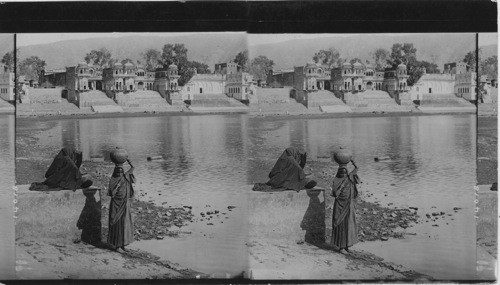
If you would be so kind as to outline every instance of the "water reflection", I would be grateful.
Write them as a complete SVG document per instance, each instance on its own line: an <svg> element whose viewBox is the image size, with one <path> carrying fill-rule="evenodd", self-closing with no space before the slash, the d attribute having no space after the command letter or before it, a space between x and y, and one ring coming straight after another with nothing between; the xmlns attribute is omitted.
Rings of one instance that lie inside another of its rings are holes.
<svg viewBox="0 0 500 285"><path fill-rule="evenodd" d="M424 213L432 210L432 206L448 209L455 207L463 207L450 228L435 230L428 224L419 226L422 233L433 232L438 237L434 244L447 244L441 256L446 259L449 271L459 258L473 259L457 254L461 252L469 252L474 243L474 220L465 217L472 217L474 194L471 187L475 184L475 115L467 115L360 118L345 118L274 120L248 117L244 115L209 115L205 116L185 116L130 118L88 119L42 122L30 121L19 126L23 130L48 129L39 136L39 144L45 148L59 149L64 146L74 146L83 151L86 156L104 156L107 160L109 151L117 146L127 149L136 166L139 191L145 194L144 199L153 201L160 206L165 202L169 206L191 205L195 214L206 210L207 204L213 209L226 209L229 204L239 206L231 214L229 221L219 225L212 236L226 241L225 245L217 244L216 249L212 249L210 262L197 258L193 251L187 262L198 263L198 268L214 271L222 264L245 264L246 256L243 252L246 233L245 185L267 181L267 175L284 147L293 146L307 150L309 159L327 156L339 145L347 146L353 151L355 159L362 169L363 188L378 194L371 198L384 204L391 202L398 207L416 206ZM207 223L200 222L192 225L193 232L207 232ZM194 237L184 244L207 244L205 236L198 237ZM420 259L408 265L417 271L421 268L427 270ZM165 160L148 162L145 157L162 155ZM232 256L236 252L242 262L228 261L227 256ZM411 251L419 251L422 243L414 242ZM375 162L375 156L385 156L387 160ZM175 241L175 247L182 245L182 241ZM153 241L149 248L158 248ZM40 153L48 159L50 153ZM305 227L310 233L316 231ZM313 209L317 201L312 200Z"/></svg>

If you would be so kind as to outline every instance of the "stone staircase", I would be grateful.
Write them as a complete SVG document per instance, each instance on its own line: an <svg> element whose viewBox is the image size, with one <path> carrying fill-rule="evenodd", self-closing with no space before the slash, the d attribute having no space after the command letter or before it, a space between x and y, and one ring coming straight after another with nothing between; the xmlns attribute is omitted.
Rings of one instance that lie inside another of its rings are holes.
<svg viewBox="0 0 500 285"><path fill-rule="evenodd" d="M476 106L468 101L462 98L455 96L455 94L424 94L421 99L418 108L420 110L427 113L444 112L476 112Z"/></svg>
<svg viewBox="0 0 500 285"><path fill-rule="evenodd" d="M195 94L192 99L189 109L195 112L248 112L248 107L244 104L237 100L233 98L228 97L224 94Z"/></svg>
<svg viewBox="0 0 500 285"><path fill-rule="evenodd" d="M390 97L389 93L384 91L376 90L370 90L366 91L353 94L349 92L344 95L345 100L347 104L351 107L354 112L366 113L367 112L410 112L417 111L414 105L398 105L394 99Z"/></svg>
<svg viewBox="0 0 500 285"><path fill-rule="evenodd" d="M77 115L90 114L94 112L89 108L79 109L75 104L69 103L66 99L62 98L60 102L56 103L25 103L16 105L16 116L42 116L65 115Z"/></svg>
<svg viewBox="0 0 500 285"><path fill-rule="evenodd" d="M173 106L168 103L158 92L154 91L147 90L138 91L129 93L117 93L115 98L117 103L127 112L157 112L180 111L184 111L188 109L183 105Z"/></svg>
<svg viewBox="0 0 500 285"><path fill-rule="evenodd" d="M305 114L317 114L321 113L319 108L309 109L302 104L297 102L292 98L290 98L290 94L291 88L256 88L256 100L255 104L250 104L249 109L250 109L250 113L255 114L269 115L280 114L288 114L292 115Z"/></svg>
<svg viewBox="0 0 500 285"><path fill-rule="evenodd" d="M22 103L39 103L43 104L52 103L60 103L62 100L62 94L63 88L59 87L57 88L30 88L25 91L25 94L22 99Z"/></svg>
<svg viewBox="0 0 500 285"><path fill-rule="evenodd" d="M336 97L334 93L326 90L321 90L317 91L308 93L308 102L307 100L308 109L314 109L319 108L320 112L335 113L341 113L352 112L352 109L348 106L340 99Z"/></svg>
<svg viewBox="0 0 500 285"><path fill-rule="evenodd" d="M93 91L82 92L78 94L79 99L77 103L79 108L91 108L94 106L103 106L107 105L116 106L116 104L111 98L107 97L105 93L97 90L91 90Z"/></svg>

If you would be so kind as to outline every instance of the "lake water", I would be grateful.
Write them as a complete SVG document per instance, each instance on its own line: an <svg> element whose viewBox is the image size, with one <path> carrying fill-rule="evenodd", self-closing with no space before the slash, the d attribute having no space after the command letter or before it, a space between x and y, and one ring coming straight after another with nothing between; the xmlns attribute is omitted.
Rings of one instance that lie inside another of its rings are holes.
<svg viewBox="0 0 500 285"><path fill-rule="evenodd" d="M361 168L363 187L374 194L371 200L387 204L387 194L394 206L417 206L422 216L437 210L451 213L453 207L462 207L452 218L442 220L439 227L432 227L430 223L421 223L412 228L419 235L391 243L391 249L383 243L365 243L357 245L360 249L375 252L385 259L437 278L475 279L475 222L473 217L476 164L476 119L473 115L414 116L395 117L306 119L281 120L249 117L245 115L205 115L199 116L145 117L94 119L72 119L61 121L18 121L18 130L33 132L44 152L37 154L37 159L51 160L61 147L71 145L83 151L85 157L101 155L107 157L110 150L118 146L126 148L135 165L141 199L152 200L158 205L179 206L190 205L197 216L199 212L219 210L221 215L211 220L197 221L181 229L192 233L177 239L135 242L132 246L153 252L163 258L202 272L219 276L234 276L247 268L246 237L248 230L245 217L250 210L246 207L244 186L258 182L265 182L269 171L286 146L295 146L305 149L312 160L326 156L339 145L349 146ZM148 162L146 157L162 155L164 160ZM374 162L374 156L386 156L388 161ZM228 205L237 206L231 211L227 210Z"/></svg>
<svg viewBox="0 0 500 285"><path fill-rule="evenodd" d="M14 214L13 210L14 206L14 189L13 191L15 170L14 166L15 148L15 115L0 115L0 186L0 223L1 227L0 234L0 280L7 279L15 279L14 230Z"/></svg>

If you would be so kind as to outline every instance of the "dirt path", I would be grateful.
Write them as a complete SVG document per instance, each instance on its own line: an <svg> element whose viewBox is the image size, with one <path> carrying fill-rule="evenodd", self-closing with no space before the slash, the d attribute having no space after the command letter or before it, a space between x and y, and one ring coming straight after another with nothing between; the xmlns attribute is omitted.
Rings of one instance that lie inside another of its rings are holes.
<svg viewBox="0 0 500 285"><path fill-rule="evenodd" d="M59 240L28 240L20 239L16 243L19 251L16 269L19 279L26 279L38 278L45 279L98 279L104 276L108 279L163 279L194 278L199 274L175 264L168 263L148 253L135 250L130 250L124 253L119 253L99 248L83 243L75 243Z"/></svg>
<svg viewBox="0 0 500 285"><path fill-rule="evenodd" d="M247 244L249 250L251 274L253 279L314 279L337 280L418 280L422 281L431 280L431 277L420 274L406 269L401 266L385 262L381 258L366 252L354 249L348 254L344 255L330 250L322 249L306 243L297 243L292 241L280 240L276 240L254 237Z"/></svg>

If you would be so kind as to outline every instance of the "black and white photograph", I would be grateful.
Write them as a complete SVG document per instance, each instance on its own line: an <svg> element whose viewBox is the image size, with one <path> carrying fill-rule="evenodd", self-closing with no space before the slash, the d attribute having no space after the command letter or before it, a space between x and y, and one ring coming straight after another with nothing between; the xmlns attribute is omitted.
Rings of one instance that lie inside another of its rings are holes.
<svg viewBox="0 0 500 285"><path fill-rule="evenodd" d="M14 90L13 56L14 44L14 34L0 34L0 53L2 57L0 61L0 131L2 135L0 137L0 167L0 223L1 227L0 234L0 276L0 280L4 279L15 279L16 277L14 269L15 265L14 236L14 192L13 187L15 183L15 123Z"/></svg>
<svg viewBox="0 0 500 285"><path fill-rule="evenodd" d="M496 154L485 159L484 169L476 169L476 137L481 128L476 113L484 109L484 118L496 131L497 79L496 34L456 33L374 34L257 34L242 32L194 33L114 33L18 34L16 55L18 59L15 136L16 156L17 215L15 231L16 273L20 279L180 279L241 278L259 280L418 280L427 282L443 280L495 280L496 269L496 198L496 175L479 181L480 172L496 173ZM487 183L489 187L480 202L491 208L476 219L476 198ZM496 150L497 138L487 131L482 147ZM484 44L477 59L476 37Z"/></svg>

